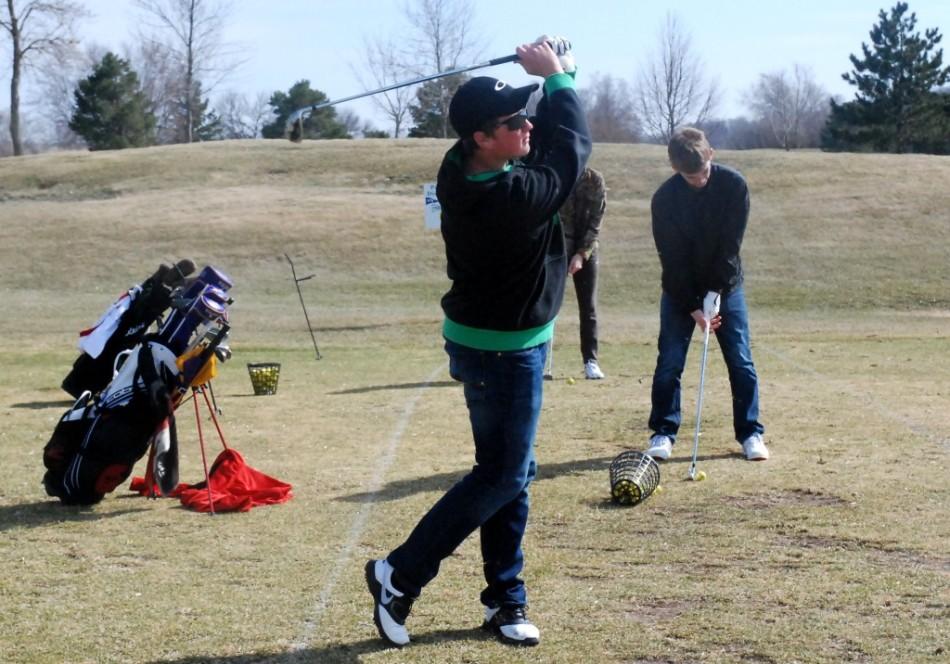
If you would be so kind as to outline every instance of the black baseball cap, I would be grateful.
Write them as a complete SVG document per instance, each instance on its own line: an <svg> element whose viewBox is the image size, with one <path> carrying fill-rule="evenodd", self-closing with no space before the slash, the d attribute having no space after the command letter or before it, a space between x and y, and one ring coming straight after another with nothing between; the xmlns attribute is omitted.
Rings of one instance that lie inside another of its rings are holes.
<svg viewBox="0 0 950 664"><path fill-rule="evenodd" d="M490 122L500 117L511 115L525 108L531 93L540 88L538 83L516 88L501 80L485 76L473 78L458 88L450 103L449 112L450 123L460 137L467 137L482 129Z"/></svg>

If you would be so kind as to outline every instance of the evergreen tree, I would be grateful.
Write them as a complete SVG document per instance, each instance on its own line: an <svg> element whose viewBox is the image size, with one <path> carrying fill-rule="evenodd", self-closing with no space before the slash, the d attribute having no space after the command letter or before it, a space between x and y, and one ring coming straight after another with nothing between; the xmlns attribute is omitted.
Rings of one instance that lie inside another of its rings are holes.
<svg viewBox="0 0 950 664"><path fill-rule="evenodd" d="M898 2L887 14L883 9L879 13L879 21L870 31L871 45L862 43L862 57L849 56L854 69L842 75L843 79L857 88L854 100L843 104L831 103L831 112L823 134L822 146L827 149L884 151L888 152L931 151L936 147L931 140L937 128L946 122L946 105L936 89L950 79L950 67L943 67L942 49L935 50L943 37L936 28L925 30L923 35L914 31L917 21L915 13L908 14L907 2Z"/></svg>
<svg viewBox="0 0 950 664"><path fill-rule="evenodd" d="M424 82L416 92L416 103L409 106L410 113L414 124L409 130L408 136L414 138L432 137L439 138L456 138L457 136L445 115L448 104L455 92L469 77L462 74Z"/></svg>
<svg viewBox="0 0 950 664"><path fill-rule="evenodd" d="M223 135L220 119L213 110L209 110L209 99L203 96L202 82L195 80L192 87L192 95L182 95L177 102L173 119L174 127L174 143L188 143L190 135L192 141L220 140ZM191 132L188 131L188 122L190 116L192 123ZM188 103L192 104L191 113L188 112Z"/></svg>
<svg viewBox="0 0 950 664"><path fill-rule="evenodd" d="M155 117L148 109L148 100L140 88L137 75L131 68L128 62L110 52L103 57L90 76L80 82L74 92L75 110L68 126L85 140L91 150L118 149L151 145L154 138Z"/></svg>
<svg viewBox="0 0 950 664"><path fill-rule="evenodd" d="M298 109L328 101L327 96L321 91L311 88L309 80L304 79L294 84L287 93L276 91L271 97L269 103L276 118L270 123L263 126L261 132L263 138L284 138L286 123L291 113ZM302 139L319 139L350 138L347 129L338 119L334 107L324 107L306 115L303 124Z"/></svg>

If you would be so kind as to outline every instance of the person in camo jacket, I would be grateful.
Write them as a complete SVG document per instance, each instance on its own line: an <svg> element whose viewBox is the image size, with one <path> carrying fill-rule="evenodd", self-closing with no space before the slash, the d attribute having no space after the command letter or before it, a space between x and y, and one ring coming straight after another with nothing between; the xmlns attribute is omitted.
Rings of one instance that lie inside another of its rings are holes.
<svg viewBox="0 0 950 664"><path fill-rule="evenodd" d="M580 341L585 377L589 379L601 379L605 377L598 360L598 330L596 310L597 288L599 265L599 234L606 207L606 189L603 174L588 166L560 211L560 218L564 230L568 262L568 273L572 276L578 305ZM548 369L545 378L551 376Z"/></svg>

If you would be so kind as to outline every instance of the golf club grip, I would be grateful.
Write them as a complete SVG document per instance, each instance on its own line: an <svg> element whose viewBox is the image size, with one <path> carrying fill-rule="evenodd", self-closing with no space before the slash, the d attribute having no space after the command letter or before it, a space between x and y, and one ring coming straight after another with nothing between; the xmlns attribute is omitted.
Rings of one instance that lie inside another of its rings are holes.
<svg viewBox="0 0 950 664"><path fill-rule="evenodd" d="M501 57L490 60L486 63L486 66L493 66L507 63L512 62L516 62L518 58L517 54L512 54L510 55Z"/></svg>

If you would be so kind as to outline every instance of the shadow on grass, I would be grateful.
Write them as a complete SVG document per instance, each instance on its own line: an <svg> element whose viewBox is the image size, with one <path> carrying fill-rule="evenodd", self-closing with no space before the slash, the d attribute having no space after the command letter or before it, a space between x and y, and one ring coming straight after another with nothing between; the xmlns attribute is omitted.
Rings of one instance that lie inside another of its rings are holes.
<svg viewBox="0 0 950 664"><path fill-rule="evenodd" d="M51 408L56 408L63 409L70 408L75 402L75 400L56 400L52 401L41 401L23 402L11 404L10 407L15 408L37 410L41 410Z"/></svg>
<svg viewBox="0 0 950 664"><path fill-rule="evenodd" d="M461 387L461 383L454 381L440 381L438 382L419 382L371 386L356 388L327 393L330 395L335 395L358 394L376 391L427 388L450 387L456 386Z"/></svg>
<svg viewBox="0 0 950 664"><path fill-rule="evenodd" d="M0 532L12 529L25 527L32 528L55 523L93 521L144 511L146 508L127 509L107 512L96 512L94 506L70 506L64 505L53 499L46 501L0 506Z"/></svg>
<svg viewBox="0 0 950 664"><path fill-rule="evenodd" d="M242 664L305 664L309 663L334 664L356 664L363 661L366 656L387 651L398 651L378 638L346 643L339 643L287 652L266 652L220 657L209 655L190 656L174 660L166 659L153 660L147 664ZM438 645L443 643L465 641L473 642L494 641L493 637L480 628L480 627L465 629L441 630L413 635L412 643L409 648L422 645Z"/></svg>
<svg viewBox="0 0 950 664"><path fill-rule="evenodd" d="M370 501L377 502L397 500L416 493L446 490L467 474L468 470L434 474L426 477L391 481L376 492L363 492L336 497L336 501L360 503ZM538 472L535 482L594 471L607 473L614 456L539 465ZM741 452L710 455L700 455L697 461L708 461L741 457ZM691 457L667 460L661 464L661 470L671 464L687 464L691 462Z"/></svg>

